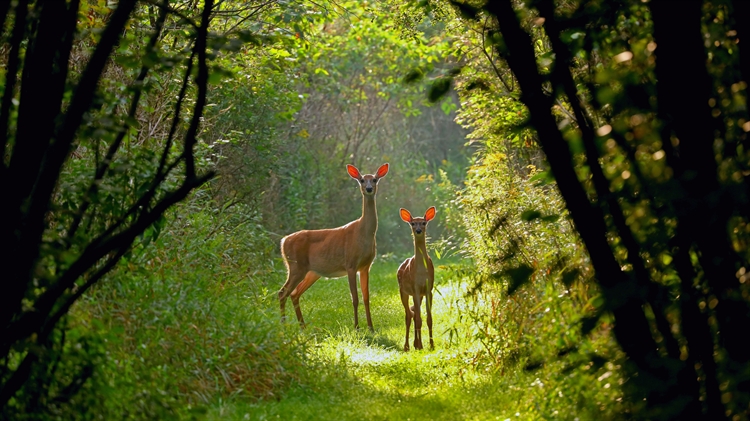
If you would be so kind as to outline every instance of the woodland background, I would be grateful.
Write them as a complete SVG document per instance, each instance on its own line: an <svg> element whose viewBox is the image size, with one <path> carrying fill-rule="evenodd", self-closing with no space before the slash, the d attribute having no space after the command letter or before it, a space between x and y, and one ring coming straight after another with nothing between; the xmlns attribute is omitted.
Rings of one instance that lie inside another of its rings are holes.
<svg viewBox="0 0 750 421"><path fill-rule="evenodd" d="M750 9L743 1L568 0L428 1L16 0L0 4L0 89L1 201L0 254L5 292L0 296L0 416L4 419L316 419L333 411L345 419L709 419L745 420L750 417L750 352L744 344L750 315L748 283L748 157L750 55L745 48ZM344 171L348 163L369 174L386 161L392 166L378 193L378 255L373 268L375 334L352 330L347 288L338 280L320 280L302 300L312 326L303 332L295 323L280 324L276 292L286 278L278 241L295 230L337 227L361 215L359 191ZM412 254L412 240L397 211L403 206L418 215L434 204L439 214L429 227L428 249L438 267L437 351L399 352L403 325L393 284L398 263Z"/></svg>

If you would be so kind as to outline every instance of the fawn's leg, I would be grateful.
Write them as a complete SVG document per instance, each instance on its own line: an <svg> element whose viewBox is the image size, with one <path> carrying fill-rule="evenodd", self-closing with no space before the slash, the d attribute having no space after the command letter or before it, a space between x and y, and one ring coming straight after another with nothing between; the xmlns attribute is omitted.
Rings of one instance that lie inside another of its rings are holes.
<svg viewBox="0 0 750 421"><path fill-rule="evenodd" d="M413 316L413 313L409 306L409 295L400 290L400 295L402 303L404 307L405 313L405 324L406 328L405 335L404 352L409 351L409 333L411 325L411 321Z"/></svg>
<svg viewBox="0 0 750 421"><path fill-rule="evenodd" d="M432 319L431 309L433 296L432 291L428 291L426 298L427 325L428 326L429 334L430 348L434 350Z"/></svg>
<svg viewBox="0 0 750 421"><path fill-rule="evenodd" d="M296 288L290 293L291 297L295 310L297 318L302 328L304 328L305 324L299 303L299 299L304 292L314 283L321 277L314 272L307 272L302 282L298 284Z"/></svg>
<svg viewBox="0 0 750 421"><path fill-rule="evenodd" d="M371 332L374 332L373 324L372 322L370 310L369 291L369 267L366 268L359 271L360 278L360 285L362 292L362 296L365 309L368 327Z"/></svg>
<svg viewBox="0 0 750 421"><path fill-rule="evenodd" d="M421 317L421 297L419 292L415 291L415 295L413 296L414 302L413 312L414 312L415 333L414 342L414 348L419 350L423 349L421 337L422 318Z"/></svg>

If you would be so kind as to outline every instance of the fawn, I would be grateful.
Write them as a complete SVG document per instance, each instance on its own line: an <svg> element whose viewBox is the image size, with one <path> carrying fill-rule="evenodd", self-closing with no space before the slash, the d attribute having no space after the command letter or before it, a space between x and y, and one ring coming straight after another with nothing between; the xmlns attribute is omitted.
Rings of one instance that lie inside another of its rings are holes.
<svg viewBox="0 0 750 421"><path fill-rule="evenodd" d="M421 326L422 322L420 305L422 297L426 297L426 309L430 343L430 348L434 349L431 308L433 295L432 290L434 282L434 269L432 261L426 250L426 231L427 223L435 217L436 211L434 205L426 211L424 217L413 218L408 210L401 208L400 213L401 219L410 224L414 241L414 256L405 260L400 266L397 273L401 300L405 310L406 336L404 346L404 351L409 351L409 333L412 317L415 325L414 344L414 349L422 349ZM413 297L414 304L410 309L409 302L409 296Z"/></svg>
<svg viewBox="0 0 750 421"><path fill-rule="evenodd" d="M376 246L375 235L378 227L375 199L379 180L388 173L389 166L387 163L380 166L375 174L361 175L359 170L352 165L347 165L347 173L359 183L362 196L362 217L338 228L315 230L302 230L284 237L281 241L281 250L288 274L287 280L278 293L282 318L285 319L285 303L287 298L291 296L298 321L303 329L305 325L299 303L300 296L321 277L333 278L348 276L349 285L354 313L354 326L358 329L358 296L356 282L358 271L368 327L373 332L373 326L370 312L369 291L369 269L376 255Z"/></svg>

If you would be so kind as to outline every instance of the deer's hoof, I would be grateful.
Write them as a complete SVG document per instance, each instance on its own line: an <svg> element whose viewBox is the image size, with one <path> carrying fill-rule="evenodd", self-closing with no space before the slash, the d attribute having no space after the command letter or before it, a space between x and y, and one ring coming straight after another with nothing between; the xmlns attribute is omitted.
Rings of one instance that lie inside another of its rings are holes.
<svg viewBox="0 0 750 421"><path fill-rule="evenodd" d="M435 348L433 340L430 340L430 349L432 350L436 349Z"/></svg>
<svg viewBox="0 0 750 421"><path fill-rule="evenodd" d="M405 344L404 347L404 352L408 352L410 349L408 344Z"/></svg>

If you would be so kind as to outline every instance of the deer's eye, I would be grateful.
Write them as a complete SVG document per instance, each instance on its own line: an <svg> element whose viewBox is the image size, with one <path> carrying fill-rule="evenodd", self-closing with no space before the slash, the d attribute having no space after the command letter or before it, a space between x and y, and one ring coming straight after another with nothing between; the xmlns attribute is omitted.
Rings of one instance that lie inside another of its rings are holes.
<svg viewBox="0 0 750 421"><path fill-rule="evenodd" d="M360 181L359 179L360 183L364 183L364 179L360 179Z"/></svg>
<svg viewBox="0 0 750 421"><path fill-rule="evenodd" d="M415 226L415 223L411 223L411 226Z"/></svg>
<svg viewBox="0 0 750 421"><path fill-rule="evenodd" d="M373 183L377 183L378 179L374 178L372 181Z"/></svg>

